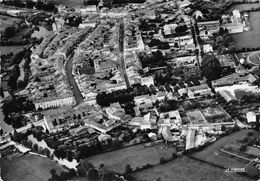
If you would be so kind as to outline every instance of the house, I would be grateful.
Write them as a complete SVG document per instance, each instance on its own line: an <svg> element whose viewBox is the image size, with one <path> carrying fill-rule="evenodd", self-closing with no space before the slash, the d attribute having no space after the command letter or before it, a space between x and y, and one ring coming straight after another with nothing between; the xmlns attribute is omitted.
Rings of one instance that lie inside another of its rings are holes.
<svg viewBox="0 0 260 181"><path fill-rule="evenodd" d="M205 119L203 115L200 110L194 110L192 111L186 112L186 114L191 124L200 124L205 123Z"/></svg>
<svg viewBox="0 0 260 181"><path fill-rule="evenodd" d="M109 119L112 119L121 121L121 120L125 115L125 110L122 108L121 107L119 103L114 103L109 106L110 107L105 108L105 111L108 116Z"/></svg>
<svg viewBox="0 0 260 181"><path fill-rule="evenodd" d="M219 28L220 24L218 20L214 20L216 21L210 21L198 22L198 25L199 29L203 29L206 30L211 33L214 33L219 31Z"/></svg>
<svg viewBox="0 0 260 181"><path fill-rule="evenodd" d="M135 104L138 106L143 105L141 104L146 104L150 102L152 105L152 100L151 96L147 95L140 95L142 96L138 96L134 97Z"/></svg>
<svg viewBox="0 0 260 181"><path fill-rule="evenodd" d="M84 16L91 14L95 14L98 13L98 10L96 5L89 5L84 8L81 8L80 11L81 15Z"/></svg>
<svg viewBox="0 0 260 181"><path fill-rule="evenodd" d="M192 129L188 129L187 135L186 138L186 150L187 150L191 149L195 147L195 140L196 136L195 138L196 132L196 130Z"/></svg>
<svg viewBox="0 0 260 181"><path fill-rule="evenodd" d="M224 86L232 85L240 83L248 83L252 84L253 83L257 80L258 80L258 77L255 76L251 74L252 73L246 75L246 74L237 73L233 73L233 74L226 76L216 80L212 81L212 87L215 88L219 87Z"/></svg>
<svg viewBox="0 0 260 181"><path fill-rule="evenodd" d="M169 43L170 46L175 46L175 44L177 44L179 48L180 47L190 47L188 46L193 45L195 46L193 42L193 39L191 35L186 35L184 36L177 37L171 38L166 38L165 41Z"/></svg>
<svg viewBox="0 0 260 181"><path fill-rule="evenodd" d="M121 122L111 121L113 120L106 121L101 124L95 121L90 119L88 119L84 120L85 127L86 126L87 126L96 130L104 134L105 134L115 128L121 125Z"/></svg>
<svg viewBox="0 0 260 181"><path fill-rule="evenodd" d="M168 24L164 25L163 29L164 35L171 35L176 33L175 30L175 28L179 25L175 24Z"/></svg>
<svg viewBox="0 0 260 181"><path fill-rule="evenodd" d="M182 124L182 120L180 114L178 110L173 110L175 111L171 111L166 113L162 113L160 114L160 118L158 122L158 126L167 126L172 127L181 126Z"/></svg>
<svg viewBox="0 0 260 181"><path fill-rule="evenodd" d="M170 64L176 67L181 67L192 66L196 66L197 64L196 65L197 61L197 57L195 56L186 56L184 57L178 57L174 59L174 60L170 62Z"/></svg>
<svg viewBox="0 0 260 181"><path fill-rule="evenodd" d="M228 23L230 24L225 24L224 26L228 31L230 34L239 33L243 32L244 30L243 24L242 23L236 24L238 23Z"/></svg>
<svg viewBox="0 0 260 181"><path fill-rule="evenodd" d="M251 111L246 113L247 123L257 122L256 121L257 117L256 119L256 113Z"/></svg>
<svg viewBox="0 0 260 181"><path fill-rule="evenodd" d="M141 85L145 85L149 87L150 85L154 85L154 80L153 76L147 76L149 77L145 77L141 78Z"/></svg>
<svg viewBox="0 0 260 181"><path fill-rule="evenodd" d="M187 90L188 90L187 93L190 99L191 98L195 98L197 96L212 94L211 90L207 84L203 84L201 85L190 87L188 87Z"/></svg>
<svg viewBox="0 0 260 181"><path fill-rule="evenodd" d="M118 70L118 66L114 61L110 60L106 60L94 59L94 64L95 72L98 73L105 72L109 73L110 71L114 71Z"/></svg>
<svg viewBox="0 0 260 181"><path fill-rule="evenodd" d="M208 53L213 52L213 47L209 44L205 44L204 46L203 44L203 49L204 53Z"/></svg>
<svg viewBox="0 0 260 181"><path fill-rule="evenodd" d="M150 120L148 120L143 117L134 117L128 124L132 126L135 126L140 128L141 130L150 129L152 128L151 123L148 121Z"/></svg>
<svg viewBox="0 0 260 181"><path fill-rule="evenodd" d="M168 141L172 141L173 140L173 136L170 130L170 127L168 126L163 126L165 127L161 127L159 130L159 133L161 133L164 139L164 140Z"/></svg>
<svg viewBox="0 0 260 181"><path fill-rule="evenodd" d="M230 91L226 90L223 90L219 91L219 94L228 102L235 100L236 100L235 96L232 95Z"/></svg>
<svg viewBox="0 0 260 181"><path fill-rule="evenodd" d="M96 22L94 21L85 21L79 24L79 28L81 28L90 27L95 28L96 24Z"/></svg>
<svg viewBox="0 0 260 181"><path fill-rule="evenodd" d="M38 110L39 108L44 109L50 108L52 107L69 106L75 105L76 102L74 97L73 95L71 96L58 97L54 97L52 96L43 98L39 100L34 100L33 102L35 106L35 109Z"/></svg>
<svg viewBox="0 0 260 181"><path fill-rule="evenodd" d="M126 83L124 82L120 82L122 83L113 84L107 83L106 86L106 90L109 92L117 91L118 90L127 89Z"/></svg>

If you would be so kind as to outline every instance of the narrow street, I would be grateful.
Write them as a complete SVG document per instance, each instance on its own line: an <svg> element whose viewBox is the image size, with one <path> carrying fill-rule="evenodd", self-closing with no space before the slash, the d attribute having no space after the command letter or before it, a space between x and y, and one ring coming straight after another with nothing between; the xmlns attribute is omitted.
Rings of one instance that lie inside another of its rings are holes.
<svg viewBox="0 0 260 181"><path fill-rule="evenodd" d="M83 96L82 96L77 84L72 74L73 62L73 57L74 53L72 53L68 58L65 66L66 74L67 75L70 86L74 87L72 88L73 94L75 98L76 103L77 105L83 102Z"/></svg>

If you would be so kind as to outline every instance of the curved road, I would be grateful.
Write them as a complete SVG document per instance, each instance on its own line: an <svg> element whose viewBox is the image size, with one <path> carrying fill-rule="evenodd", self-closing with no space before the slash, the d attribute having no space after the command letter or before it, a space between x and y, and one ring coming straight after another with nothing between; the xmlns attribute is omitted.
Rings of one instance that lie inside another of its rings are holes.
<svg viewBox="0 0 260 181"><path fill-rule="evenodd" d="M83 96L82 96L77 84L72 74L73 63L73 59L74 53L72 53L67 59L65 67L66 72L70 86L71 86L74 88L72 89L74 97L76 101L76 103L77 105L83 102Z"/></svg>

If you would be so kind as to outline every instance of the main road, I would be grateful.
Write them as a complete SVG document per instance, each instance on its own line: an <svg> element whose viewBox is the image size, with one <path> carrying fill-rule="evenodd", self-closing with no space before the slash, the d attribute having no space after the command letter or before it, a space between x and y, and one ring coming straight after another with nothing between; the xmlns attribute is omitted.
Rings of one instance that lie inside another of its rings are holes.
<svg viewBox="0 0 260 181"><path fill-rule="evenodd" d="M130 86L129 78L128 78L126 70L126 66L124 58L124 35L125 37L124 30L124 19L122 18L120 18L119 23L119 53L121 64L121 73L123 74L126 84L127 88L131 87Z"/></svg>
<svg viewBox="0 0 260 181"><path fill-rule="evenodd" d="M67 59L65 66L66 73L70 86L72 86L72 91L77 105L83 102L84 100L82 95L74 78L72 74L73 65L73 61L74 51Z"/></svg>

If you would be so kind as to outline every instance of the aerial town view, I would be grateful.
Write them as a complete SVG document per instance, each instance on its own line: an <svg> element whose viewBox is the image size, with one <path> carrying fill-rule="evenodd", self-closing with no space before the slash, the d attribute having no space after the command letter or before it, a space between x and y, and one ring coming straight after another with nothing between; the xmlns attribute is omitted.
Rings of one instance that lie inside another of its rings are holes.
<svg viewBox="0 0 260 181"><path fill-rule="evenodd" d="M0 0L0 153L0 181L260 181L260 0Z"/></svg>

